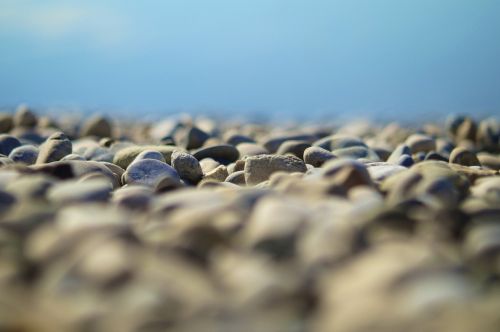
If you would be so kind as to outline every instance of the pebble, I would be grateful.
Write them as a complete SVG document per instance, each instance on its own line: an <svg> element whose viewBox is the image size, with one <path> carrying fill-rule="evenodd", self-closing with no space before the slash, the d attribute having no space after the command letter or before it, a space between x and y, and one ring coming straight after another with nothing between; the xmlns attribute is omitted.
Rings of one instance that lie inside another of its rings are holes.
<svg viewBox="0 0 500 332"><path fill-rule="evenodd" d="M176 188L180 186L180 177L174 168L163 162L152 159L144 159L131 163L123 175L123 183L130 184L136 184L148 186L157 191L173 188Z"/></svg>
<svg viewBox="0 0 500 332"><path fill-rule="evenodd" d="M155 146L148 145L144 146L131 146L118 150L115 154L113 159L113 163L119 166L125 170L129 165L138 155L144 151L152 150L160 152L163 156L167 164L171 164L171 154L176 150L178 150L178 148L174 146Z"/></svg>
<svg viewBox="0 0 500 332"><path fill-rule="evenodd" d="M17 163L22 163L27 165L31 165L35 163L37 159L39 153L39 149L36 147L32 145L24 145L18 147L14 149L10 152L9 157L12 160Z"/></svg>
<svg viewBox="0 0 500 332"><path fill-rule="evenodd" d="M339 134L325 137L313 143L314 146L317 146L330 151L352 147L368 147L363 141L358 138Z"/></svg>
<svg viewBox="0 0 500 332"><path fill-rule="evenodd" d="M4 113L0 113L0 133L7 133L12 129L14 125L13 122L13 118L10 114Z"/></svg>
<svg viewBox="0 0 500 332"><path fill-rule="evenodd" d="M426 135L420 134L412 134L414 135L410 135L406 140L405 143L409 148L412 154L415 154L421 152L425 152L425 153L436 150L436 143L434 139Z"/></svg>
<svg viewBox="0 0 500 332"><path fill-rule="evenodd" d="M387 160L388 163L398 163L402 156L409 156L411 155L411 151L409 147L405 144L399 144L393 151L390 155Z"/></svg>
<svg viewBox="0 0 500 332"><path fill-rule="evenodd" d="M37 126L38 120L37 116L25 105L20 105L16 110L13 119L14 126L16 127L33 128Z"/></svg>
<svg viewBox="0 0 500 332"><path fill-rule="evenodd" d="M206 140L210 138L209 134L200 129L196 127L189 127L185 128L182 128L176 131L174 138L175 141L179 146L189 150L198 148L202 147Z"/></svg>
<svg viewBox="0 0 500 332"><path fill-rule="evenodd" d="M380 161L378 155L372 150L368 148L361 146L354 146L350 147L342 148L332 150L332 154L338 158L344 158L359 159L363 158L370 161Z"/></svg>
<svg viewBox="0 0 500 332"><path fill-rule="evenodd" d="M268 150L262 146L254 143L241 143L236 146L236 147L241 157L257 156L258 155L269 154Z"/></svg>
<svg viewBox="0 0 500 332"><path fill-rule="evenodd" d="M205 158L211 158L220 163L226 165L237 160L239 157L239 152L234 146L227 144L222 144L218 145L214 145L206 147L201 148L197 150L193 151L192 155L198 160L201 160Z"/></svg>
<svg viewBox="0 0 500 332"><path fill-rule="evenodd" d="M66 135L60 132L58 132L53 134L41 145L36 162L37 164L41 164L48 163L61 160L64 157L72 153L72 144L70 140L66 136Z"/></svg>
<svg viewBox="0 0 500 332"><path fill-rule="evenodd" d="M478 159L476 155L472 152L466 149L461 147L457 147L451 152L449 162L466 166L481 166L481 164Z"/></svg>
<svg viewBox="0 0 500 332"><path fill-rule="evenodd" d="M172 166L177 172L181 178L188 181L193 184L197 184L203 176L203 172L199 162L194 156L185 152L179 151L174 151L171 156L171 162Z"/></svg>
<svg viewBox="0 0 500 332"><path fill-rule="evenodd" d="M113 187L108 180L102 179L94 179L83 182L73 181L66 181L50 187L47 194L47 198L52 202L60 205L80 203L99 202L106 202L109 198Z"/></svg>
<svg viewBox="0 0 500 332"><path fill-rule="evenodd" d="M83 125L80 132L81 137L93 136L101 138L108 138L113 137L113 128L110 122L106 117L99 115L95 115L87 120Z"/></svg>
<svg viewBox="0 0 500 332"><path fill-rule="evenodd" d="M284 142L289 141L295 141L299 140L301 141L312 142L316 139L316 135L302 134L297 134L293 135L285 135L273 136L267 139L262 142L263 147L270 153L276 153L278 149Z"/></svg>
<svg viewBox="0 0 500 332"><path fill-rule="evenodd" d="M238 171L236 171L228 175L226 179L224 180L227 182L233 183L241 186L245 186L246 184L245 176L245 172L242 170Z"/></svg>
<svg viewBox="0 0 500 332"><path fill-rule="evenodd" d="M315 167L320 167L328 160L336 158L334 154L327 150L318 146L313 146L309 147L304 150L303 159L307 165L308 164L309 164Z"/></svg>
<svg viewBox="0 0 500 332"><path fill-rule="evenodd" d="M269 179L271 174L278 171L293 172L306 172L307 170L304 162L300 159L294 156L266 155L260 155L247 158L246 160L244 172L245 172L245 180L248 185L255 185Z"/></svg>
<svg viewBox="0 0 500 332"><path fill-rule="evenodd" d="M281 144L276 153L276 154L281 155L283 155L290 154L302 159L304 154L304 152L307 148L311 147L311 144L305 141L294 140L290 140Z"/></svg>
<svg viewBox="0 0 500 332"><path fill-rule="evenodd" d="M20 146L21 146L21 142L15 137L7 134L0 134L0 154L7 156L11 153L11 151Z"/></svg>
<svg viewBox="0 0 500 332"><path fill-rule="evenodd" d="M214 182L224 182L225 180L228 176L229 175L226 166L222 165L219 165L214 169L204 174L201 183Z"/></svg>

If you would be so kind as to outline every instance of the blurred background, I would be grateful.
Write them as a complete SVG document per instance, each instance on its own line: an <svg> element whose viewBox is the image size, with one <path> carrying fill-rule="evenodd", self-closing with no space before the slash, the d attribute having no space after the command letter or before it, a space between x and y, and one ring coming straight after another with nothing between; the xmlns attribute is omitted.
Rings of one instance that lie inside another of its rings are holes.
<svg viewBox="0 0 500 332"><path fill-rule="evenodd" d="M351 116L392 119L439 117L451 112L486 116L500 113L500 2L496 0L313 0L228 0L108 1L0 0L0 106L10 108L22 102L41 109L98 111L136 117L151 117L181 112L227 115L286 116L294 119Z"/></svg>

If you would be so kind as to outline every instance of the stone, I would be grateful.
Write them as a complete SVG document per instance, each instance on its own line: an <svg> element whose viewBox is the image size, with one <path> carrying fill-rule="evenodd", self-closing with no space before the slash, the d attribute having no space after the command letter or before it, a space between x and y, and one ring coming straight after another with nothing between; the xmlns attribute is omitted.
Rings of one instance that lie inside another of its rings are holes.
<svg viewBox="0 0 500 332"><path fill-rule="evenodd" d="M360 139L356 137L349 136L341 134L336 134L329 136L325 137L313 143L314 146L317 146L330 151L352 147L367 147L367 145Z"/></svg>
<svg viewBox="0 0 500 332"><path fill-rule="evenodd" d="M152 159L160 161L165 163L166 162L165 158L162 153L159 152L155 150L144 150L136 156L133 162L134 162L146 159Z"/></svg>
<svg viewBox="0 0 500 332"><path fill-rule="evenodd" d="M255 185L269 179L271 174L278 171L293 172L306 172L307 168L304 162L300 159L294 156L266 155L260 155L247 158L246 160L244 172L245 172L245 180L248 185Z"/></svg>
<svg viewBox="0 0 500 332"><path fill-rule="evenodd" d="M335 159L329 161L322 166L323 172L323 177L329 179L333 183L341 187L346 190L348 190L354 187L362 185L370 186L373 184L369 173L365 165L356 160L344 159Z"/></svg>
<svg viewBox="0 0 500 332"><path fill-rule="evenodd" d="M72 153L65 156L61 159L61 161L72 160L76 160L85 161L86 159L82 156L78 154L74 153Z"/></svg>
<svg viewBox="0 0 500 332"><path fill-rule="evenodd" d="M433 138L423 134L415 134L411 135L406 139L405 144L409 147L412 154L415 154L421 152L428 153L426 152L435 151L436 149L436 143L434 139Z"/></svg>
<svg viewBox="0 0 500 332"><path fill-rule="evenodd" d="M332 154L338 158L360 159L362 158L371 161L380 161L378 155L372 150L368 148L361 146L350 146L352 147L341 148L332 150Z"/></svg>
<svg viewBox="0 0 500 332"><path fill-rule="evenodd" d="M476 155L473 152L461 147L457 147L451 152L449 162L452 163L459 164L465 166L481 166L481 164L478 159Z"/></svg>
<svg viewBox="0 0 500 332"><path fill-rule="evenodd" d="M224 135L224 141L228 144L235 146L242 143L256 143L255 140L247 136L235 133L232 133L228 135Z"/></svg>
<svg viewBox="0 0 500 332"><path fill-rule="evenodd" d="M214 169L218 167L221 164L211 158L205 158L201 160L200 159L199 163L203 173L205 174L210 172Z"/></svg>
<svg viewBox="0 0 500 332"><path fill-rule="evenodd" d="M50 177L44 175L34 174L25 175L10 182L6 187L7 191L15 196L20 200L25 199L44 199L47 191L51 186L55 184L55 180Z"/></svg>
<svg viewBox="0 0 500 332"><path fill-rule="evenodd" d="M151 188L144 186L134 185L136 186L123 187L113 192L112 201L113 202L120 207L127 209L134 210L147 210L150 206L152 202L153 198L154 192Z"/></svg>
<svg viewBox="0 0 500 332"><path fill-rule="evenodd" d="M72 153L72 144L65 134L61 132L56 132L49 137L40 147L39 153L36 162L38 164L48 163L58 161L67 155Z"/></svg>
<svg viewBox="0 0 500 332"><path fill-rule="evenodd" d="M238 185L240 186L244 186L246 185L245 176L245 172L242 170L238 171L236 171L228 175L226 179L225 178L225 182L233 183Z"/></svg>
<svg viewBox="0 0 500 332"><path fill-rule="evenodd" d="M281 155L283 155L290 154L302 159L304 154L304 152L307 148L311 147L311 144L305 141L294 140L290 140L281 144L276 153L276 154Z"/></svg>
<svg viewBox="0 0 500 332"><path fill-rule="evenodd" d="M35 163L37 159L39 151L38 148L32 145L24 145L16 148L12 150L9 156L10 159L17 163L22 163L27 165L31 165Z"/></svg>
<svg viewBox="0 0 500 332"><path fill-rule="evenodd" d="M281 135L273 136L262 141L263 147L270 153L276 153L278 149L284 142L292 140L297 140L309 142L311 143L317 139L316 135L302 134L289 134L285 135Z"/></svg>
<svg viewBox="0 0 500 332"><path fill-rule="evenodd" d="M188 181L193 184L197 184L203 176L203 172L199 162L195 157L185 152L181 151L174 151L171 156L171 162L172 166L177 172L181 178Z"/></svg>
<svg viewBox="0 0 500 332"><path fill-rule="evenodd" d="M16 110L13 119L14 126L16 127L33 128L37 126L38 120L35 114L25 105L20 105Z"/></svg>
<svg viewBox="0 0 500 332"><path fill-rule="evenodd" d="M99 115L95 115L88 119L83 125L80 132L81 137L93 136L101 138L113 137L113 128L111 123L106 117Z"/></svg>
<svg viewBox="0 0 500 332"><path fill-rule="evenodd" d="M7 134L0 134L0 154L7 156L11 153L11 151L20 146L21 146L21 142L15 137Z"/></svg>
<svg viewBox="0 0 500 332"><path fill-rule="evenodd" d="M430 151L432 152L427 153L424 160L437 160L441 161L448 162L448 158L434 151Z"/></svg>
<svg viewBox="0 0 500 332"><path fill-rule="evenodd" d="M224 182L226 178L227 178L229 174L228 174L226 166L222 165L219 165L219 166L207 173L205 173L201 181L202 182L204 183L209 182Z"/></svg>
<svg viewBox="0 0 500 332"><path fill-rule="evenodd" d="M174 151L180 149L174 146L162 146L147 145L143 146L129 146L121 149L116 152L113 159L113 163L126 170L129 165L141 152L151 150L157 151L161 153L164 157L167 164L171 164L171 155Z"/></svg>
<svg viewBox="0 0 500 332"><path fill-rule="evenodd" d="M182 147L189 150L194 149L202 147L206 140L210 138L209 134L200 129L196 127L189 127L185 128L181 128L175 132L174 138L178 146Z"/></svg>
<svg viewBox="0 0 500 332"><path fill-rule="evenodd" d="M268 150L262 146L255 143L241 143L236 146L236 147L241 157L256 156L256 155L269 154Z"/></svg>
<svg viewBox="0 0 500 332"><path fill-rule="evenodd" d="M130 164L123 176L123 183L130 184L136 184L148 186L158 191L179 187L181 185L179 176L175 169L167 164L157 160L151 159L144 159Z"/></svg>
<svg viewBox="0 0 500 332"><path fill-rule="evenodd" d="M104 179L93 179L84 182L72 181L64 181L50 187L47 193L47 198L52 202L61 205L79 203L100 202L104 202L108 200L113 188L109 181Z"/></svg>
<svg viewBox="0 0 500 332"><path fill-rule="evenodd" d="M482 152L477 154L477 157L481 165L490 169L498 171L500 170L500 156Z"/></svg>
<svg viewBox="0 0 500 332"><path fill-rule="evenodd" d="M193 152L192 154L197 160L201 160L205 158L211 158L220 163L226 165L237 160L239 157L239 152L234 146L227 144L221 144L219 145L215 145L207 147L201 148Z"/></svg>
<svg viewBox="0 0 500 332"><path fill-rule="evenodd" d="M372 166L368 165L367 169L372 179L373 180L378 182L382 181L386 178L403 171L407 170L407 168L403 166L388 164L378 164L380 165L376 165Z"/></svg>
<svg viewBox="0 0 500 332"><path fill-rule="evenodd" d="M14 126L13 122L13 118L10 114L6 113L0 113L0 133L6 133L10 131L13 127Z"/></svg>
<svg viewBox="0 0 500 332"><path fill-rule="evenodd" d="M409 168L410 167L414 164L414 161L412 157L408 155L402 155L399 159L396 164L402 166Z"/></svg>
<svg viewBox="0 0 500 332"><path fill-rule="evenodd" d="M406 155L410 156L411 155L411 151L409 147L405 144L399 144L392 152L388 158L387 161L389 163L398 163L402 156Z"/></svg>
<svg viewBox="0 0 500 332"><path fill-rule="evenodd" d="M500 152L500 124L497 119L492 118L486 119L481 121L478 128L476 136L476 141L484 150L492 152Z"/></svg>
<svg viewBox="0 0 500 332"><path fill-rule="evenodd" d="M318 146L313 146L309 147L304 150L303 159L307 165L308 164L309 164L315 167L320 167L328 160L336 158L334 154L327 150Z"/></svg>

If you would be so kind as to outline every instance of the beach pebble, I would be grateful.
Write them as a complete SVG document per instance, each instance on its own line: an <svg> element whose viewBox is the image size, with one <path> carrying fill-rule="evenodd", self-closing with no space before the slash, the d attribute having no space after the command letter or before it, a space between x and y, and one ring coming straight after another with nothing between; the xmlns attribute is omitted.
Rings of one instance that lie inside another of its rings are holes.
<svg viewBox="0 0 500 332"><path fill-rule="evenodd" d="M236 184L241 186L245 186L246 185L245 176L245 172L242 170L238 171L236 171L228 175L226 179L225 178L225 182L228 182Z"/></svg>
<svg viewBox="0 0 500 332"><path fill-rule="evenodd" d="M48 163L61 160L64 157L72 153L72 144L65 134L61 132L56 132L49 137L40 147L40 148L36 162L38 164Z"/></svg>
<svg viewBox="0 0 500 332"><path fill-rule="evenodd" d="M165 158L162 153L159 152L155 150L144 150L136 156L133 162L134 162L146 159L152 159L160 161L166 163Z"/></svg>
<svg viewBox="0 0 500 332"><path fill-rule="evenodd" d="M135 146L135 145L122 148L116 152L113 158L113 163L119 166L125 170L133 160L142 152L152 150L160 152L163 156L167 164L171 164L171 155L174 151L180 149L174 146L153 146L155 145Z"/></svg>
<svg viewBox="0 0 500 332"><path fill-rule="evenodd" d="M231 133L224 135L224 141L228 144L235 146L242 143L256 143L255 140L247 136L235 133Z"/></svg>
<svg viewBox="0 0 500 332"><path fill-rule="evenodd" d="M396 163L398 165L406 167L411 167L414 163L414 161L412 157L404 154L405 155L401 155L401 156Z"/></svg>
<svg viewBox="0 0 500 332"><path fill-rule="evenodd" d="M13 119L12 115L11 115L7 113L0 113L0 133L6 133L10 131L13 127L14 126Z"/></svg>
<svg viewBox="0 0 500 332"><path fill-rule="evenodd" d="M11 153L11 151L20 146L21 146L21 142L15 137L7 134L0 134L0 154L7 156Z"/></svg>
<svg viewBox="0 0 500 332"><path fill-rule="evenodd" d="M276 153L278 149L284 142L289 141L295 141L299 140L300 141L313 142L317 138L315 135L303 134L293 134L289 135L281 135L273 136L264 140L261 142L264 148L270 153Z"/></svg>
<svg viewBox="0 0 500 332"><path fill-rule="evenodd" d="M457 147L451 152L449 162L466 166L481 166L481 164L478 159L476 155L472 152L466 149L461 147Z"/></svg>
<svg viewBox="0 0 500 332"><path fill-rule="evenodd" d="M311 147L311 144L305 141L294 140L290 140L281 144L276 153L276 154L281 155L283 155L290 154L302 159L304 154L305 149Z"/></svg>
<svg viewBox="0 0 500 332"><path fill-rule="evenodd" d="M224 182L225 180L228 176L229 175L226 166L222 165L219 165L214 169L209 172L204 174L202 180L200 181L204 183L209 182Z"/></svg>
<svg viewBox="0 0 500 332"><path fill-rule="evenodd" d="M372 150L368 148L361 146L350 146L352 147L341 148L333 150L332 149L332 153L335 157L340 158L360 159L362 158L371 161L380 161L378 155Z"/></svg>
<svg viewBox="0 0 500 332"><path fill-rule="evenodd" d="M123 176L123 183L130 184L136 184L148 186L158 191L171 188L175 188L180 186L180 177L174 168L163 162L152 159L144 159L130 164Z"/></svg>
<svg viewBox="0 0 500 332"><path fill-rule="evenodd" d="M313 143L314 146L317 146L330 151L352 147L367 147L367 145L360 139L356 137L348 136L341 134L336 134L329 136L325 137Z"/></svg>
<svg viewBox="0 0 500 332"><path fill-rule="evenodd" d="M409 148L412 154L415 154L421 152L425 152L425 153L436 150L436 143L434 139L426 135L420 134L413 134L406 139L405 143Z"/></svg>
<svg viewBox="0 0 500 332"><path fill-rule="evenodd" d="M101 138L113 137L113 130L112 126L110 122L106 117L99 115L95 115L87 120L83 125L80 132L81 137L91 136L95 136Z"/></svg>
<svg viewBox="0 0 500 332"><path fill-rule="evenodd" d="M335 155L334 155L329 151L325 149L318 146L313 146L309 147L304 150L303 159L307 165L308 164L309 164L315 167L320 167L327 161L335 158Z"/></svg>
<svg viewBox="0 0 500 332"><path fill-rule="evenodd" d="M73 181L64 181L50 187L48 191L47 196L50 201L60 205L78 203L101 202L107 201L113 188L109 181L104 179L94 179L83 182Z"/></svg>
<svg viewBox="0 0 500 332"><path fill-rule="evenodd" d="M411 151L409 147L405 144L399 144L392 152L388 158L387 161L389 163L398 163L402 156L409 155L407 156L411 155Z"/></svg>
<svg viewBox="0 0 500 332"><path fill-rule="evenodd" d="M477 157L481 165L491 169L494 170L500 170L500 155L495 155L487 153L482 152L477 154Z"/></svg>
<svg viewBox="0 0 500 332"><path fill-rule="evenodd" d="M236 147L241 157L249 156L253 156L265 154L268 154L269 152L267 149L260 145L253 143L246 143L245 142L238 144Z"/></svg>
<svg viewBox="0 0 500 332"><path fill-rule="evenodd" d="M214 145L206 147L201 148L193 152L192 154L197 160L201 160L205 158L211 158L220 163L226 165L237 160L239 157L239 152L234 146L227 144L221 144L219 145Z"/></svg>
<svg viewBox="0 0 500 332"><path fill-rule="evenodd" d="M335 159L327 162L322 166L323 176L346 190L348 190L354 187L362 185L371 186L372 182L370 175L365 165L355 160L345 159Z"/></svg>
<svg viewBox="0 0 500 332"><path fill-rule="evenodd" d="M172 166L177 172L181 178L190 182L191 183L196 184L200 181L203 176L203 172L199 162L195 157L185 152L179 151L174 151L171 156L171 162Z"/></svg>
<svg viewBox="0 0 500 332"><path fill-rule="evenodd" d="M181 128L175 132L174 138L176 143L181 147L189 150L192 149L196 149L202 147L206 140L210 138L209 134L200 129L196 127L188 127L186 128Z"/></svg>
<svg viewBox="0 0 500 332"><path fill-rule="evenodd" d="M35 163L37 159L39 151L40 150L36 147L32 145L23 145L13 149L9 155L9 158L13 160L15 162L22 163L27 165L31 165Z"/></svg>
<svg viewBox="0 0 500 332"><path fill-rule="evenodd" d="M16 127L33 128L37 126L38 120L37 116L25 105L20 105L16 110L13 119L14 126Z"/></svg>
<svg viewBox="0 0 500 332"><path fill-rule="evenodd" d="M245 172L245 180L248 185L256 185L268 179L272 173L279 171L292 172L306 172L307 170L304 162L300 159L294 156L266 155L260 155L247 158L246 160L244 172Z"/></svg>
<svg viewBox="0 0 500 332"><path fill-rule="evenodd" d="M149 207L153 199L154 191L149 187L137 185L133 185L135 186L123 187L113 192L112 201L117 205L125 209L136 210L147 210Z"/></svg>

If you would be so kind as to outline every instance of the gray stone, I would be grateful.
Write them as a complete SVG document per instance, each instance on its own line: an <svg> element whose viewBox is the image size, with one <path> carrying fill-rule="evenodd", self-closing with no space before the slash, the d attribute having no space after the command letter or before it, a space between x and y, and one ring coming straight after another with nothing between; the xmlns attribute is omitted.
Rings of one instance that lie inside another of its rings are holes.
<svg viewBox="0 0 500 332"><path fill-rule="evenodd" d="M426 135L420 134L412 134L414 135L410 135L406 140L405 143L410 149L412 154L415 154L421 152L427 153L428 152L437 150L436 149L436 143L434 139L433 138Z"/></svg>
<svg viewBox="0 0 500 332"><path fill-rule="evenodd" d="M110 122L107 118L100 115L96 115L88 119L85 123L84 123L80 132L80 136L84 137L89 136L95 136L101 138L109 137L113 137L113 130L112 126Z"/></svg>
<svg viewBox="0 0 500 332"><path fill-rule="evenodd" d="M6 133L10 131L13 127L13 118L10 114L6 113L0 113L0 133Z"/></svg>
<svg viewBox="0 0 500 332"><path fill-rule="evenodd" d="M475 153L466 149L461 147L457 147L451 152L449 162L466 166L481 166L481 164L478 159Z"/></svg>
<svg viewBox="0 0 500 332"><path fill-rule="evenodd" d="M148 159L152 159L160 161L165 163L166 162L165 158L162 153L159 152L155 150L144 150L146 151L142 151L134 160L134 162L141 160Z"/></svg>
<svg viewBox="0 0 500 332"><path fill-rule="evenodd" d="M15 162L22 163L27 165L31 165L35 163L37 159L39 151L38 148L32 145L23 145L13 149L9 155L9 158L13 160Z"/></svg>
<svg viewBox="0 0 500 332"><path fill-rule="evenodd" d="M411 155L411 151L409 147L405 144L399 144L392 152L387 160L388 163L394 163L394 164L398 163L398 162L403 155Z"/></svg>
<svg viewBox="0 0 500 332"><path fill-rule="evenodd" d="M236 146L236 147L241 157L249 156L253 156L265 154L268 154L269 152L267 149L260 145L253 143L241 143Z"/></svg>
<svg viewBox="0 0 500 332"><path fill-rule="evenodd" d="M241 186L245 186L246 185L245 176L245 172L243 171L236 171L228 175L228 177L224 180L227 182L233 183Z"/></svg>
<svg viewBox="0 0 500 332"><path fill-rule="evenodd" d="M172 166L177 172L181 178L190 182L191 183L196 184L200 181L203 176L203 172L199 162L195 157L185 152L181 151L173 151L171 158L171 162Z"/></svg>
<svg viewBox="0 0 500 332"><path fill-rule="evenodd" d="M304 152L307 148L311 147L311 144L305 141L294 140L290 140L281 144L276 153L276 154L281 155L291 154L297 157L302 159L304 154Z"/></svg>
<svg viewBox="0 0 500 332"><path fill-rule="evenodd" d="M175 150L179 150L179 148L174 146L161 146L147 145L145 146L129 146L121 149L116 152L113 159L113 163L119 166L125 170L131 162L143 151L154 150L160 152L164 156L166 163L171 164L171 155Z"/></svg>
<svg viewBox="0 0 500 332"><path fill-rule="evenodd" d="M215 145L201 148L193 152L192 154L197 160L201 160L205 158L211 158L222 164L226 165L237 160L239 157L239 152L234 146L227 144L222 144L218 145Z"/></svg>
<svg viewBox="0 0 500 332"><path fill-rule="evenodd" d="M315 167L320 167L327 161L335 158L335 155L334 155L329 151L325 149L318 146L313 146L309 147L304 150L303 159L307 165L308 164L309 164Z"/></svg>
<svg viewBox="0 0 500 332"><path fill-rule="evenodd" d="M166 189L180 186L180 177L174 168L165 163L152 159L144 159L130 164L123 176L123 183L130 184L136 184L148 186L158 191Z"/></svg>
<svg viewBox="0 0 500 332"><path fill-rule="evenodd" d="M188 150L200 148L210 137L207 133L200 129L196 127L188 127L184 128L181 128L176 131L174 137L176 143L180 146Z"/></svg>
<svg viewBox="0 0 500 332"><path fill-rule="evenodd" d="M0 154L7 156L11 153L12 150L20 146L21 146L21 142L15 137L7 134L0 134Z"/></svg>
<svg viewBox="0 0 500 332"><path fill-rule="evenodd" d="M378 155L372 150L368 148L361 146L350 146L352 147L341 148L333 150L332 153L335 156L339 158L361 159L361 158L365 159L369 161L380 161Z"/></svg>
<svg viewBox="0 0 500 332"><path fill-rule="evenodd" d="M341 134L336 134L329 136L325 137L313 143L313 145L323 148L327 150L332 151L338 149L353 147L358 147L358 146L367 148L367 146L362 140L356 137L348 136Z"/></svg>
<svg viewBox="0 0 500 332"><path fill-rule="evenodd" d="M297 140L309 142L311 143L317 139L317 135L301 134L293 134L289 135L282 135L269 138L266 140L262 142L262 144L266 150L270 153L276 153L278 149L284 142L292 140Z"/></svg>
<svg viewBox="0 0 500 332"><path fill-rule="evenodd" d="M63 181L53 186L48 190L47 197L51 202L62 205L67 204L78 203L101 202L107 201L113 188L109 181L104 179L92 179L84 182L72 181Z"/></svg>
<svg viewBox="0 0 500 332"><path fill-rule="evenodd" d="M53 134L40 146L40 150L36 162L38 164L48 163L58 161L67 155L72 153L72 144L70 140L66 136L66 135L60 132L58 132Z"/></svg>
<svg viewBox="0 0 500 332"><path fill-rule="evenodd" d="M36 127L38 120L35 114L25 105L20 105L17 109L14 115L13 121L15 127L19 127L32 128Z"/></svg>
<svg viewBox="0 0 500 332"><path fill-rule="evenodd" d="M245 180L248 185L255 185L269 179L271 174L278 171L291 172L306 172L307 168L304 162L300 159L294 156L268 155L260 155L247 158L245 165Z"/></svg>

